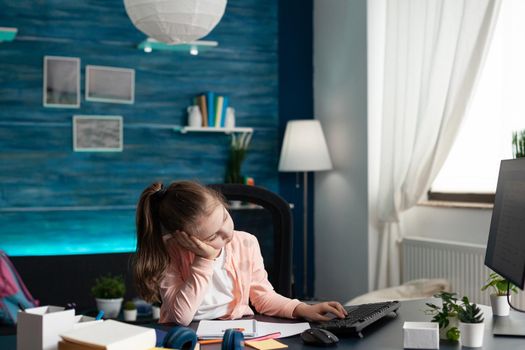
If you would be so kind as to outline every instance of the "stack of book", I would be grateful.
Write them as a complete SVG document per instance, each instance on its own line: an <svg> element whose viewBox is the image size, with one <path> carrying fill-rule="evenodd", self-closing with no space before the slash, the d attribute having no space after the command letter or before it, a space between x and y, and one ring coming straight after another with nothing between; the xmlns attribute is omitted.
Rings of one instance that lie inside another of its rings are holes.
<svg viewBox="0 0 525 350"><path fill-rule="evenodd" d="M155 347L156 343L156 333L154 329L129 324L112 320L106 320L106 321L75 329L60 334L61 339L58 343L58 350L147 350Z"/></svg>
<svg viewBox="0 0 525 350"><path fill-rule="evenodd" d="M194 100L194 104L199 106L203 119L202 127L224 127L225 125L226 111L228 107L229 103L229 99L227 96L219 95L210 91L196 96Z"/></svg>

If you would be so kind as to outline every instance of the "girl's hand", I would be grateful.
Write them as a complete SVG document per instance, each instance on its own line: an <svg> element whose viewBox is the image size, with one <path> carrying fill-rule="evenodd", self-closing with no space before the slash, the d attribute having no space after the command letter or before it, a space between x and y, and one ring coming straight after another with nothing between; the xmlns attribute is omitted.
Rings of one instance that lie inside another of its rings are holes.
<svg viewBox="0 0 525 350"><path fill-rule="evenodd" d="M216 258L220 254L220 249L216 249L202 241L196 237L192 235L190 235L183 231L176 231L173 237L180 246L192 252L196 255L204 258L212 260Z"/></svg>
<svg viewBox="0 0 525 350"><path fill-rule="evenodd" d="M331 313L335 315L340 318L344 318L347 314L347 312L339 302L331 301L329 302L324 302L316 304L310 305L303 303L299 304L293 311L293 317L300 318L298 317L304 318L310 321L326 321L332 319L324 315L327 313Z"/></svg>

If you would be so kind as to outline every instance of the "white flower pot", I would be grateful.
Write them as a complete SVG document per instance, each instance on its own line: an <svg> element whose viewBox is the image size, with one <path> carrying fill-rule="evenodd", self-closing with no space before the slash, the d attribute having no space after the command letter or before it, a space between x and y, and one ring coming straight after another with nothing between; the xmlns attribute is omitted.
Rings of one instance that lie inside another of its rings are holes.
<svg viewBox="0 0 525 350"><path fill-rule="evenodd" d="M124 320L127 321L136 321L137 317L137 309L133 309L135 310L124 310L123 312Z"/></svg>
<svg viewBox="0 0 525 350"><path fill-rule="evenodd" d="M114 318L118 317L122 305L123 299L124 298L108 299L104 299L96 298L97 309L100 311L104 311L104 317L107 318Z"/></svg>
<svg viewBox="0 0 525 350"><path fill-rule="evenodd" d="M450 317L449 319L448 317L449 323L449 324L447 327L443 328L439 328L439 336L441 340L448 340L447 333L450 329L454 327L458 327L458 321L457 317Z"/></svg>
<svg viewBox="0 0 525 350"><path fill-rule="evenodd" d="M507 295L501 296L495 294L491 294L490 297L493 315L498 316L508 316L510 312L510 307L507 300ZM511 298L511 296L508 297Z"/></svg>
<svg viewBox="0 0 525 350"><path fill-rule="evenodd" d="M459 322L460 335L460 339L462 346L467 347L481 347L483 344L485 325L484 323L467 323Z"/></svg>
<svg viewBox="0 0 525 350"><path fill-rule="evenodd" d="M152 306L152 319L156 320L160 318L160 307L156 306Z"/></svg>

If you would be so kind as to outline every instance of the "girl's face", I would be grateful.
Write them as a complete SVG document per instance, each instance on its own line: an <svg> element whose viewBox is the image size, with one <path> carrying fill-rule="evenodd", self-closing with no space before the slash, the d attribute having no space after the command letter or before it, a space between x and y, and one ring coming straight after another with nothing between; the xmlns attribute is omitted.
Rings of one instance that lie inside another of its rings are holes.
<svg viewBox="0 0 525 350"><path fill-rule="evenodd" d="M205 243L216 249L221 249L226 244L232 240L233 236L234 225L231 217L229 213L222 203L217 203L211 214L201 219L197 226L197 230L195 236Z"/></svg>

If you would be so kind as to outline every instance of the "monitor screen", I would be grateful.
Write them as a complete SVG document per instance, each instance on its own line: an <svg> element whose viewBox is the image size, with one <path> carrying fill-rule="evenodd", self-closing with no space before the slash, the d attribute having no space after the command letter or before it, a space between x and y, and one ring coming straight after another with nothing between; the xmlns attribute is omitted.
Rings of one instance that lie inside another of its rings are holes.
<svg viewBox="0 0 525 350"><path fill-rule="evenodd" d="M484 264L523 290L524 287L525 271L525 157L511 160L502 160L501 162L491 222L485 260Z"/></svg>

